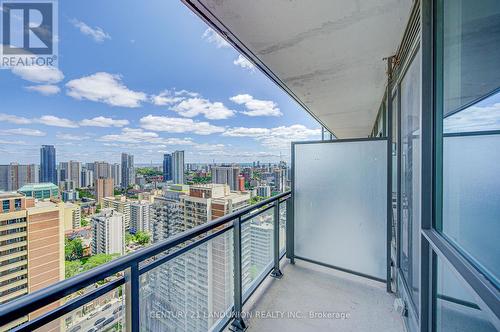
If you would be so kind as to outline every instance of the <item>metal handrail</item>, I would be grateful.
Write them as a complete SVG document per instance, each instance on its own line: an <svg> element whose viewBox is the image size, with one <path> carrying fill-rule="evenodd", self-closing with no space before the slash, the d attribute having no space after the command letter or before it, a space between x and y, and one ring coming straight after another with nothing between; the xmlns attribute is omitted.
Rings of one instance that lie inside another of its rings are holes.
<svg viewBox="0 0 500 332"><path fill-rule="evenodd" d="M137 265L139 263L177 246L198 236L216 229L221 226L229 226L226 230L234 226L229 223L235 220L240 220L243 215L250 213L254 217L262 213L267 210L267 205L277 202L283 198L281 202L287 199L291 196L291 192L287 191L227 215L221 217L178 234L170 238L116 259L95 268L49 286L11 301L5 304L0 305L0 326L4 325L76 292L96 282ZM202 238L186 247L196 246L197 241L206 242ZM140 274L150 269L146 268L138 271ZM170 259L177 257L174 254L166 256ZM266 206L266 209L251 213L258 209Z"/></svg>

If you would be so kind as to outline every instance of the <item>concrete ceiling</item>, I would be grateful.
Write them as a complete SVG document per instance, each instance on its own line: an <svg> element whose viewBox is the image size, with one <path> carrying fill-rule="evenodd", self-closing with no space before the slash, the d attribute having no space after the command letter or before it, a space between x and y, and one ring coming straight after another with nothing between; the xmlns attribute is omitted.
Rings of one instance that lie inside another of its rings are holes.
<svg viewBox="0 0 500 332"><path fill-rule="evenodd" d="M413 0L181 0L227 39L294 98L319 121L339 138L365 137L370 134L383 96L386 83L386 62L383 58L394 55L401 40L412 5Z"/></svg>

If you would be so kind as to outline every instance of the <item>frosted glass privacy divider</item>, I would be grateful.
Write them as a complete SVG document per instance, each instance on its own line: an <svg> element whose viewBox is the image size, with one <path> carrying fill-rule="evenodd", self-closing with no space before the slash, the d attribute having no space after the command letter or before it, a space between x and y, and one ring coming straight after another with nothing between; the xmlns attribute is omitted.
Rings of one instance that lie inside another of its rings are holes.
<svg viewBox="0 0 500 332"><path fill-rule="evenodd" d="M294 214L295 256L304 258L382 279L386 279L387 256L386 252L387 240L387 140L375 140L335 141L329 142L299 143L293 144L294 154L293 164L294 172Z"/></svg>

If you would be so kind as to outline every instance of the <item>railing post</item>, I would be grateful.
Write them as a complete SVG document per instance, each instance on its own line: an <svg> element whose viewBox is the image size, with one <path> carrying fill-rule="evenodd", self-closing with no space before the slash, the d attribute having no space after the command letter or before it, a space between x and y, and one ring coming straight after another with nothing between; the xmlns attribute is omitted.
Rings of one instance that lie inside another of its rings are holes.
<svg viewBox="0 0 500 332"><path fill-rule="evenodd" d="M125 286L126 290L125 294L126 298L126 319L127 331L132 331L134 332L139 331L140 326L139 307L139 277L140 279L138 262L134 262L126 271L125 274L126 282Z"/></svg>
<svg viewBox="0 0 500 332"><path fill-rule="evenodd" d="M233 244L234 248L233 252L234 258L234 269L233 273L234 283L234 318L230 328L233 331L245 331L247 327L242 317L242 266L241 262L242 258L241 249L241 216L234 221L233 234Z"/></svg>
<svg viewBox="0 0 500 332"><path fill-rule="evenodd" d="M286 200L286 257L290 260L290 264L295 264L294 251L294 236L293 213L293 207L292 196Z"/></svg>
<svg viewBox="0 0 500 332"><path fill-rule="evenodd" d="M280 270L280 259L279 240L280 222L279 203L280 203L278 198L274 203L274 226L273 230L274 234L273 233L274 242L273 240L274 248L273 252L274 254L274 267L272 273L271 271L271 276L280 280L283 276L283 274Z"/></svg>

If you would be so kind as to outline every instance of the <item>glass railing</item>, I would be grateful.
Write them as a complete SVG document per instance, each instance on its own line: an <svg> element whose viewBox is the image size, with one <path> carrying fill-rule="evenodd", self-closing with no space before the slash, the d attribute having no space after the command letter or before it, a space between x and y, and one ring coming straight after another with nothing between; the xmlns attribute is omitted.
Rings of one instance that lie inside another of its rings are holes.
<svg viewBox="0 0 500 332"><path fill-rule="evenodd" d="M243 304L268 274L280 278L279 261L284 254L286 210L291 201L290 192L286 192L217 219L175 235L169 238L45 288L20 297L0 306L0 330L25 331L48 331L56 328L62 331L215 331L224 329L230 322L236 330L244 327L241 312Z"/></svg>

